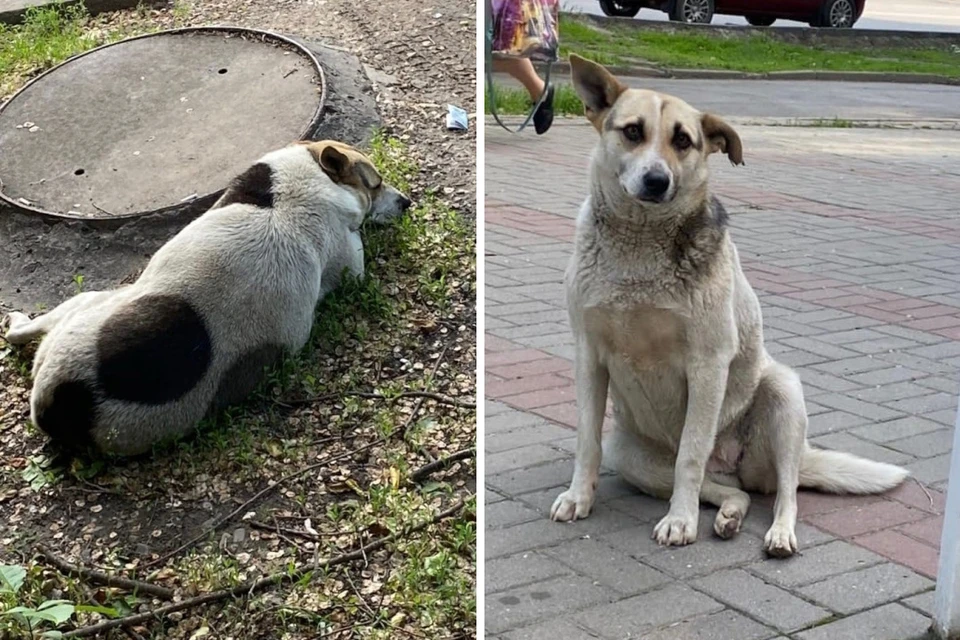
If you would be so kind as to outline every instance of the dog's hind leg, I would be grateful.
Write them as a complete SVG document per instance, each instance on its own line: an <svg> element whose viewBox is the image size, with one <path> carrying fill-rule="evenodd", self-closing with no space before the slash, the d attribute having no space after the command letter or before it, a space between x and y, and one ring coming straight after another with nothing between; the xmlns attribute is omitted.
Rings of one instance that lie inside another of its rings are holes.
<svg viewBox="0 0 960 640"><path fill-rule="evenodd" d="M604 457L615 470L627 481L646 493L655 497L668 500L673 494L675 455L663 448L641 439L617 426L604 442ZM739 531L750 505L750 496L736 485L736 481L726 476L718 478L709 473L704 477L699 497L701 501L714 505L719 508L714 524L714 531L720 538L729 539Z"/></svg>
<svg viewBox="0 0 960 640"><path fill-rule="evenodd" d="M764 548L770 556L787 557L798 551L795 531L797 516L797 494L801 460L806 438L807 418L800 379L795 372L783 365L771 361L762 375L750 409L744 417L744 431L750 434L750 441L740 466L740 477L746 488L769 492L776 484L776 497L773 522L764 539Z"/></svg>
<svg viewBox="0 0 960 640"><path fill-rule="evenodd" d="M17 345L25 344L51 331L58 323L75 313L100 303L114 294L116 291L90 292L81 293L65 301L49 312L31 320L27 315L15 311L9 315L10 321L6 339L9 343Z"/></svg>

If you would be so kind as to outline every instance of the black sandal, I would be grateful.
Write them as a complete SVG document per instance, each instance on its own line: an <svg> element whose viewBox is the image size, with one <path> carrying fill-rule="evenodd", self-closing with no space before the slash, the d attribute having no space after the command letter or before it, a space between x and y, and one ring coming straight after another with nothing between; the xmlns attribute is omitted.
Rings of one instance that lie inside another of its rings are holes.
<svg viewBox="0 0 960 640"><path fill-rule="evenodd" d="M534 127L537 134L541 135L548 131L552 124L554 116L553 108L554 92L555 86L550 86L547 90L546 95L533 116Z"/></svg>

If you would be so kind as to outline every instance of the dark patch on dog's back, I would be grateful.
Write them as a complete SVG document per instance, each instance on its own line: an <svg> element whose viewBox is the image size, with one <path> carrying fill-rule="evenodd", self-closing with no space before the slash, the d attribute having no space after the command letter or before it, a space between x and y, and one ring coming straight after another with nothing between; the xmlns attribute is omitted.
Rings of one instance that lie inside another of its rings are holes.
<svg viewBox="0 0 960 640"><path fill-rule="evenodd" d="M283 351L282 347L275 345L267 344L254 349L240 356L223 375L219 386L211 404L210 411L217 411L229 406L243 401L259 384L263 380L265 368L275 365L279 360Z"/></svg>
<svg viewBox="0 0 960 640"><path fill-rule="evenodd" d="M218 208L236 203L249 204L264 208L272 208L274 204L274 197L272 191L272 170L270 166L264 163L256 163L233 180L218 204Z"/></svg>
<svg viewBox="0 0 960 640"><path fill-rule="evenodd" d="M56 386L45 402L37 402L35 417L36 426L46 433L55 441L69 448L82 448L90 442L89 433L95 424L96 400L93 390L86 382L76 380L63 382Z"/></svg>
<svg viewBox="0 0 960 640"><path fill-rule="evenodd" d="M145 404L158 405L178 400L196 386L208 369L212 352L211 340L203 319L189 303L179 297L166 295L147 295L132 301L113 313L102 326L97 336L98 380L104 396L114 399Z"/></svg>

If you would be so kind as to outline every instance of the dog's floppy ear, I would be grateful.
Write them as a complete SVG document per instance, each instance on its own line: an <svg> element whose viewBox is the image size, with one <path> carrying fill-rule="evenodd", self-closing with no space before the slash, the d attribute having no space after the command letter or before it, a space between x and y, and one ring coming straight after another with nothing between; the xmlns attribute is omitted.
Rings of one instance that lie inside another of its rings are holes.
<svg viewBox="0 0 960 640"><path fill-rule="evenodd" d="M380 187L382 183L382 179L380 175L373 166L368 164L365 162L355 162L354 164L357 173L364 185L368 189L376 189Z"/></svg>
<svg viewBox="0 0 960 640"><path fill-rule="evenodd" d="M349 171L350 165L350 161L347 156L335 147L331 145L323 146L319 153L315 149L311 149L311 153L313 154L321 168L328 176L336 182L341 182Z"/></svg>
<svg viewBox="0 0 960 640"><path fill-rule="evenodd" d="M599 132L602 128L602 124L605 114L613 105L626 88L603 66L572 53L569 59L571 68L572 82L575 90L584 104L586 116Z"/></svg>
<svg viewBox="0 0 960 640"><path fill-rule="evenodd" d="M725 153L733 165L743 165L742 144L738 134L730 125L717 116L708 113L701 116L701 126L706 142L706 149L708 154L718 151Z"/></svg>

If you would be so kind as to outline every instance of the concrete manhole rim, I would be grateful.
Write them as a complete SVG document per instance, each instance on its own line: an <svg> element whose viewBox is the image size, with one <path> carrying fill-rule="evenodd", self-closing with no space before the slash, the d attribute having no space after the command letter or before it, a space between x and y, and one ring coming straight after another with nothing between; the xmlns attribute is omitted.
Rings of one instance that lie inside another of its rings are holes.
<svg viewBox="0 0 960 640"><path fill-rule="evenodd" d="M243 35L259 38L262 43L270 40L293 49L310 62L319 81L320 93L317 106L308 124L298 135L298 139L306 139L320 124L327 97L327 84L325 74L318 58L311 50L293 39L271 31L225 25L212 25L208 26L184 27L135 36L97 47L75 55L34 77L12 95L0 108L0 115L23 93L36 83L78 59L118 45L154 37L195 33L211 33ZM3 190L2 176L0 176L0 206L5 205L16 211L44 218L52 222L79 222L95 226L105 225L110 227L147 216L174 211L214 196L219 190L203 194L198 194L189 200L157 209L117 215L76 215L46 210L8 197Z"/></svg>

